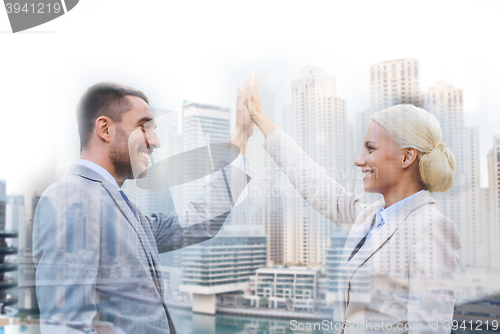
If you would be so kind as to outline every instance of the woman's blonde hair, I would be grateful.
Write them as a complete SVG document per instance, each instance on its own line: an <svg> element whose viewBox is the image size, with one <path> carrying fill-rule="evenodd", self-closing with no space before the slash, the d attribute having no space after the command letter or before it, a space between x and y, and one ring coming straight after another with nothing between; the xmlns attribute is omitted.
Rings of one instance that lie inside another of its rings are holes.
<svg viewBox="0 0 500 334"><path fill-rule="evenodd" d="M376 113L371 116L371 120L376 122L386 129L394 142L401 148L414 148L418 150L419 170L421 179L424 189L434 192L446 192L453 186L453 175L456 167L456 163L454 155L444 142L440 125L437 119L431 114L425 110L409 104L401 104L385 109Z"/></svg>

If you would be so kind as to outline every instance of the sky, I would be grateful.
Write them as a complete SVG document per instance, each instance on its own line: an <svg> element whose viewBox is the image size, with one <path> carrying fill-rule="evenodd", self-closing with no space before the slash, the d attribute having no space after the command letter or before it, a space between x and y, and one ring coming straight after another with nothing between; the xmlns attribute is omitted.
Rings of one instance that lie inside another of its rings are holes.
<svg viewBox="0 0 500 334"><path fill-rule="evenodd" d="M498 45L500 2L494 1L293 1L220 1L84 0L62 17L24 32L12 34L6 12L0 8L0 107L2 126L0 133L0 178L7 180L7 191L31 195L36 190L40 192L62 175L78 159L79 151L75 114L76 102L88 86L101 81L116 81L136 87L147 93L152 107L180 111L184 99L235 108L237 87L249 69L259 70L259 81L275 94L275 112L281 116L283 107L291 101L291 81L299 76L302 66L316 66L337 77L337 94L346 100L348 117L353 122L355 113L370 108L368 72L370 63L401 58L419 58L421 68L421 90L425 90L436 82L444 80L465 90L465 125L479 128L480 146L481 186L487 186L486 155L492 144L492 137L500 134L500 102L497 97L500 74L500 53Z"/></svg>

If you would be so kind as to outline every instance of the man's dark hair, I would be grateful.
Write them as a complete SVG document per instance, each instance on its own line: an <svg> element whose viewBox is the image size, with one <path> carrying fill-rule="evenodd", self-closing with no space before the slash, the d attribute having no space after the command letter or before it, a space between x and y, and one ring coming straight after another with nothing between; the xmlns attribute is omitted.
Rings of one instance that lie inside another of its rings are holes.
<svg viewBox="0 0 500 334"><path fill-rule="evenodd" d="M101 116L106 116L117 122L121 121L122 114L128 111L132 108L132 104L126 97L127 95L136 96L142 99L149 104L148 97L141 91L131 87L115 83L107 82L92 85L84 94L80 100L77 110L77 116L78 130L80 138L81 150L88 146L94 127L95 120Z"/></svg>

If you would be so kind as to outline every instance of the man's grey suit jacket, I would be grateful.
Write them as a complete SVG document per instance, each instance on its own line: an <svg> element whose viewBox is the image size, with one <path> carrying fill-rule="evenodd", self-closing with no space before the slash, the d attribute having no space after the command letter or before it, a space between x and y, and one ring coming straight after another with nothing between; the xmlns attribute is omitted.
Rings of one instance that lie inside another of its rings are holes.
<svg viewBox="0 0 500 334"><path fill-rule="evenodd" d="M204 199L195 205L200 215L206 214L210 209L208 203L217 203L218 208L227 207L224 214L187 227L181 227L175 214L158 213L146 216L135 206L140 221L137 220L116 187L90 168L75 164L65 179L52 185L44 192L37 206L33 230L33 254L36 267L36 292L41 314L41 322L53 323L94 332L101 332L100 325L112 323L114 333L175 333L165 302L162 281L158 271L159 254L206 240L215 236L236 198L248 181L247 174L230 164L224 168L225 178L214 176L207 186ZM230 184L239 184L240 188L235 190Z"/></svg>

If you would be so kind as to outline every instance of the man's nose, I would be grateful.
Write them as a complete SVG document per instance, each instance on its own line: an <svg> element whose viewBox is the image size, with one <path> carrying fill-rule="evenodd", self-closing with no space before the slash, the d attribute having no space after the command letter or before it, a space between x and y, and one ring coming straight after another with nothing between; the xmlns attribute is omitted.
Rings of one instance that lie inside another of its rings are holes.
<svg viewBox="0 0 500 334"><path fill-rule="evenodd" d="M153 131L148 131L146 132L147 140L147 144L150 149L155 149L160 147L161 145L161 143L157 134L155 130L151 130Z"/></svg>

